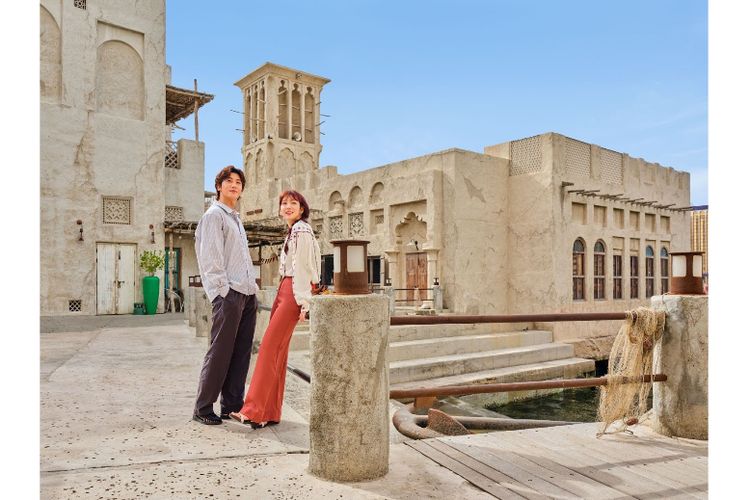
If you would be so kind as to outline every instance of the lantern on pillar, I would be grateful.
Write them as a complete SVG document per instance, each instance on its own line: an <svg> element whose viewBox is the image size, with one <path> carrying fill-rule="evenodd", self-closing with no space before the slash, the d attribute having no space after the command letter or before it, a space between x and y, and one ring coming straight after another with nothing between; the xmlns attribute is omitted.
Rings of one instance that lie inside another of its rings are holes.
<svg viewBox="0 0 750 500"><path fill-rule="evenodd" d="M367 267L367 245L370 241L356 240L332 240L334 267L333 280L334 290L336 294L366 294L371 293L368 286Z"/></svg>
<svg viewBox="0 0 750 500"><path fill-rule="evenodd" d="M671 294L692 295L704 295L702 272L703 252L692 251L688 252L670 252L671 264L670 289Z"/></svg>

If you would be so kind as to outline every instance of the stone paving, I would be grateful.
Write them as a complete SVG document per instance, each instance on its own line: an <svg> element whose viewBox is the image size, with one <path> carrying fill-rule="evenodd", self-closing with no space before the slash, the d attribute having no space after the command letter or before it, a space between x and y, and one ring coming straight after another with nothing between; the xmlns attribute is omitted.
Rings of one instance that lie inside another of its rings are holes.
<svg viewBox="0 0 750 500"><path fill-rule="evenodd" d="M288 373L282 422L278 426L256 430L231 421L219 426L204 426L191 420L193 400L207 339L196 338L180 314L144 316L42 319L40 408L41 412L41 498L73 498L489 498L484 492L400 442L404 439L393 431L389 474L375 481L345 484L323 481L307 473L308 447L309 384Z"/></svg>

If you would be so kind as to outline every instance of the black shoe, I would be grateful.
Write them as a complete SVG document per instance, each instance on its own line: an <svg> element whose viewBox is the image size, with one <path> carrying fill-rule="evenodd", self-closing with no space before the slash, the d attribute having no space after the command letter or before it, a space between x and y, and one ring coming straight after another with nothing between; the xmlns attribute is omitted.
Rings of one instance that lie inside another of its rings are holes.
<svg viewBox="0 0 750 500"><path fill-rule="evenodd" d="M223 411L220 415L220 418L223 420L227 420L231 419L231 418L229 414L231 412L227 412L225 413Z"/></svg>
<svg viewBox="0 0 750 500"><path fill-rule="evenodd" d="M205 415L201 415L195 414L193 415L192 419L203 424L208 425L218 425L222 423L222 419L213 412Z"/></svg>

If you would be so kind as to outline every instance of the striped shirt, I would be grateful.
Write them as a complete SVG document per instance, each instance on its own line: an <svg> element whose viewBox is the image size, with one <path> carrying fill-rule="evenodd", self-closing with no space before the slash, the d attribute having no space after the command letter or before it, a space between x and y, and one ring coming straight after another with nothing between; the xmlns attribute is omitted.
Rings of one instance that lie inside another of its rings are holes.
<svg viewBox="0 0 750 500"><path fill-rule="evenodd" d="M257 290L255 271L250 256L247 237L238 212L215 200L202 217L195 231L195 247L199 270L204 290L212 302L217 296L225 297L231 288L240 293L247 295L255 294Z"/></svg>

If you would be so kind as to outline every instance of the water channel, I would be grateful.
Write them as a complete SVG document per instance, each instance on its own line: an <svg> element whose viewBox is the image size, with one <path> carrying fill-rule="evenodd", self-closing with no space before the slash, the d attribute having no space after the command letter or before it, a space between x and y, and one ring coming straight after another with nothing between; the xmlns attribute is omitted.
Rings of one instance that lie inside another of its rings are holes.
<svg viewBox="0 0 750 500"><path fill-rule="evenodd" d="M458 416L502 417L577 422L597 422L600 387L584 387L550 391L539 391L529 397L510 399L508 394L494 394L439 398L434 407L451 415ZM596 371L586 375L590 377L599 377L607 374L607 360L596 361ZM647 407L652 407L652 395L650 393Z"/></svg>

